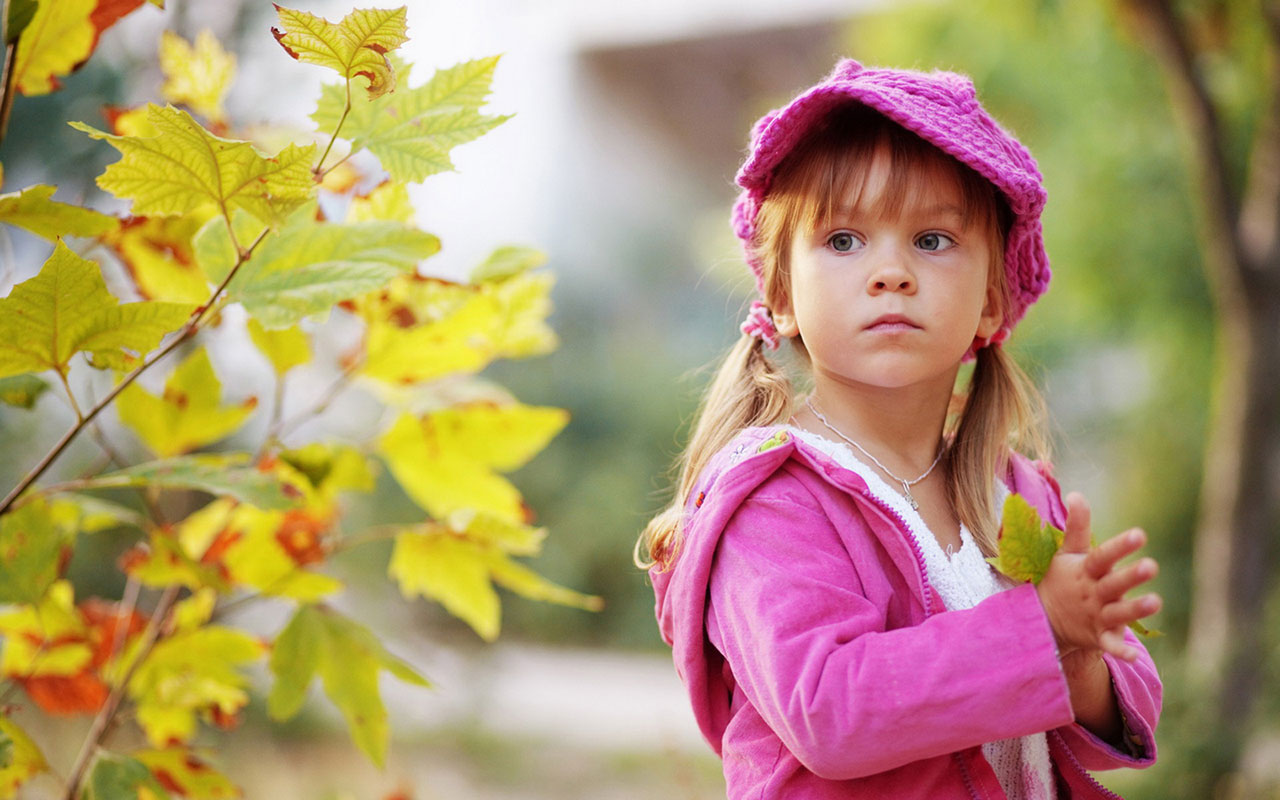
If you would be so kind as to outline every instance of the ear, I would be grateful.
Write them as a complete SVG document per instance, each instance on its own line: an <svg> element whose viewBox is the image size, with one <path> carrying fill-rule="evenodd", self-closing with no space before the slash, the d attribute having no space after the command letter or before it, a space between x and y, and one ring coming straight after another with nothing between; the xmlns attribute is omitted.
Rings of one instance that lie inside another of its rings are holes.
<svg viewBox="0 0 1280 800"><path fill-rule="evenodd" d="M997 286L987 286L985 303L981 313L975 335L979 338L986 339L993 335L998 331L1004 320L1004 309Z"/></svg>
<svg viewBox="0 0 1280 800"><path fill-rule="evenodd" d="M775 307L771 309L771 316L775 328L782 337L793 338L799 334L799 328L789 296L783 295L776 300Z"/></svg>

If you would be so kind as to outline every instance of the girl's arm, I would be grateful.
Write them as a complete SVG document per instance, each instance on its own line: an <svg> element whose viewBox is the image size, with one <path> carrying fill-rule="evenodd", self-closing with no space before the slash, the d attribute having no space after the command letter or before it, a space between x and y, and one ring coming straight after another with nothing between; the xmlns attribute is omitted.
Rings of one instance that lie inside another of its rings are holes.
<svg viewBox="0 0 1280 800"><path fill-rule="evenodd" d="M1153 661L1140 642L1130 631L1125 633L1126 642L1140 653L1132 663L1108 654L1095 655L1086 663L1070 664L1071 656L1064 660L1068 681L1072 688L1072 702L1076 703L1077 691L1093 697L1100 695L1114 707L1118 718L1118 735L1101 736L1099 731L1087 726L1086 709L1078 709L1076 723L1058 729L1066 744L1085 769L1102 770L1124 767L1143 768L1155 763L1157 755L1155 732L1162 704L1162 686Z"/></svg>
<svg viewBox="0 0 1280 800"><path fill-rule="evenodd" d="M868 597L897 598L886 602L910 604L905 592L889 593L885 586L893 572L873 547L851 554L824 514L809 505L775 497L756 498L745 502L722 534L710 580L707 625L712 641L728 661L739 689L791 751L811 772L829 779L856 778L996 740L1070 725L1073 718L1066 683L1055 652L1054 637L1033 586L1026 585L992 596L971 609L934 615L918 625L886 631L886 610Z"/></svg>

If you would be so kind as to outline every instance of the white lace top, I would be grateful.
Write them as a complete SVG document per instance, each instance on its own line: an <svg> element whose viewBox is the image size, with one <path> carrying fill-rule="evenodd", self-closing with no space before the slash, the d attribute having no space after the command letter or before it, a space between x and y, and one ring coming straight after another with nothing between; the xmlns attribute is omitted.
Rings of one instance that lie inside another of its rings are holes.
<svg viewBox="0 0 1280 800"><path fill-rule="evenodd" d="M985 598L1014 585L986 562L970 531L962 523L960 528L961 548L953 552L945 552L919 514L899 491L890 487L873 468L861 461L847 445L792 426L787 426L791 432L815 448L831 456L837 463L859 475L875 497L883 502L907 523L908 529L923 555L929 583L938 591L948 611L971 608ZM1045 733L987 743L982 746L983 754L993 768L1009 800L1054 800L1056 794ZM1001 506L1008 495L1008 490L1001 481L996 481Z"/></svg>

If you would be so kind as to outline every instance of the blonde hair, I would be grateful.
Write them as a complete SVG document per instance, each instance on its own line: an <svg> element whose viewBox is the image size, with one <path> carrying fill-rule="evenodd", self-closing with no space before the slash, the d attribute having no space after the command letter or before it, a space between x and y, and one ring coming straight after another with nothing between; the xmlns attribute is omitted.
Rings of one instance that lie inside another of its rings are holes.
<svg viewBox="0 0 1280 800"><path fill-rule="evenodd" d="M1004 242L1012 220L1008 206L992 184L965 165L877 113L857 104L833 109L821 126L809 132L774 170L773 183L758 212L751 251L762 267L764 303L774 309L786 297L790 283L789 255L795 231L812 231L838 212L840 206L858 207L876 152L886 152L890 160L887 183L876 200L881 213L894 216L927 181L917 179L922 172L930 179L953 181L962 192L966 226L973 224L986 232L992 254L987 276L1005 308L1010 300L1004 264ZM1043 400L1027 376L999 345L979 348L966 392L956 395L943 433L951 441L944 459L947 470L947 495L958 518L968 527L984 554L994 555L998 528L994 496L995 480L1007 469L1009 448L1027 449L1038 458L1048 458ZM650 521L637 543L635 557L638 567L669 566L677 555L685 506L698 478L710 459L745 427L774 425L791 417L794 401L791 381L780 367L765 357L760 339L744 335L726 355L701 403L689 443L677 463L679 475L672 503ZM798 335L789 341L800 357L807 360L803 342Z"/></svg>

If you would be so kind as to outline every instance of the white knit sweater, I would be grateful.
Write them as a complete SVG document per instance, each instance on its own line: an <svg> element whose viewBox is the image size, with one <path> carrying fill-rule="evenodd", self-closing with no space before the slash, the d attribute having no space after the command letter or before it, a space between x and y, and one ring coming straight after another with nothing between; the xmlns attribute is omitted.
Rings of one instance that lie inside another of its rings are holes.
<svg viewBox="0 0 1280 800"><path fill-rule="evenodd" d="M899 491L890 487L873 468L861 461L845 443L829 440L812 432L789 426L790 431L861 477L875 497L886 504L903 519L923 555L929 583L938 591L948 611L971 608L982 600L1015 584L986 562L970 531L962 523L960 528L961 548L953 553L945 552L919 514ZM995 771L1001 785L1010 800L1054 800L1056 794L1045 733L1038 733L1022 737L989 742L982 746L983 754ZM1002 507L1009 490L997 480L998 506Z"/></svg>

